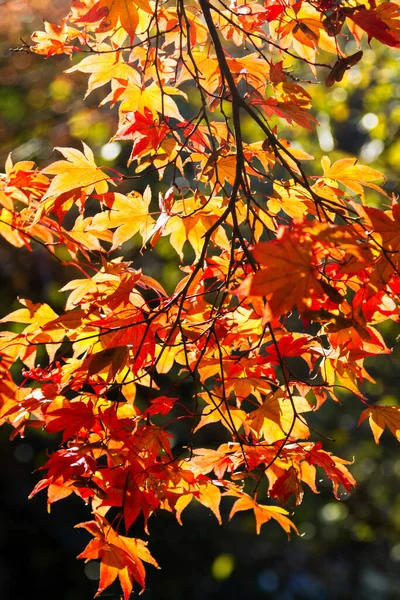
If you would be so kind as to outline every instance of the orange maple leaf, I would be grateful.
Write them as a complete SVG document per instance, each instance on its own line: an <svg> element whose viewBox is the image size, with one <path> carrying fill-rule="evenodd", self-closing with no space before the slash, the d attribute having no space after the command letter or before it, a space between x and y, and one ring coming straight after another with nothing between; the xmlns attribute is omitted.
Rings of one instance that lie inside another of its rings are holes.
<svg viewBox="0 0 400 600"><path fill-rule="evenodd" d="M280 239L270 242L262 242L256 245L253 251L254 256L263 267L246 279L236 291L239 297L245 297L249 295L266 297L268 301L265 313L265 320L270 321L274 318L288 312L296 305L300 311L305 310L310 307L314 299L325 295L324 289L318 277L318 273L313 258L313 241L307 237L300 238L297 233L286 230Z"/></svg>
<svg viewBox="0 0 400 600"><path fill-rule="evenodd" d="M77 50L77 48L68 43L72 38L80 36L80 32L77 30L67 26L65 19L62 19L60 25L52 24L44 20L44 25L45 31L35 31L31 37L36 46L31 47L31 51L36 53L45 55L47 58L53 55L63 54L67 54L71 56L74 50Z"/></svg>
<svg viewBox="0 0 400 600"><path fill-rule="evenodd" d="M331 165L330 159L325 155L321 161L325 179L336 181L341 184L347 187L356 194L360 195L363 200L364 196L364 191L363 187L369 187L377 191L386 196L385 192L377 185L372 182L379 181L382 183L386 180L380 171L364 165L357 164L357 158L345 158L337 161Z"/></svg>
<svg viewBox="0 0 400 600"><path fill-rule="evenodd" d="M283 392L280 388L276 392L270 393L260 407L248 414L249 424L252 430L256 432L257 436L262 435L267 443L273 443L287 436L294 439L307 439L310 434L309 430L305 422L298 415L312 409L307 400L301 397L292 397L291 399L283 397Z"/></svg>
<svg viewBox="0 0 400 600"><path fill-rule="evenodd" d="M97 27L96 32L103 33L110 32L115 33L121 26L129 36L130 42L133 41L137 27L139 23L139 18L138 7L151 15L153 13L148 0L101 0L90 3L93 5L85 6L78 2L73 2L72 7L71 20L77 23L94 23Z"/></svg>
<svg viewBox="0 0 400 600"><path fill-rule="evenodd" d="M338 497L338 491L340 483L349 493L354 490L356 483L354 478L345 465L350 464L350 461L347 461L333 455L329 452L323 450L321 442L316 442L307 454L306 459L309 464L318 466L322 468L332 482L334 494L337 499Z"/></svg>
<svg viewBox="0 0 400 600"><path fill-rule="evenodd" d="M229 515L229 520L233 517L235 513L245 510L254 510L254 514L256 519L256 531L259 535L262 525L266 522L268 522L271 518L277 521L281 527L285 530L289 536L292 528L298 535L298 530L291 520L286 516L290 513L281 507L258 504L255 500L242 491L235 489L231 489L224 493L224 496L232 496L238 498L233 505Z"/></svg>
<svg viewBox="0 0 400 600"><path fill-rule="evenodd" d="M378 249L380 255L374 266L369 283L370 287L375 291L383 288L389 281L392 276L400 266L399 252L400 246L400 207L398 203L394 201L391 210L386 212L372 207L359 207L358 211L366 220L373 230L372 238Z"/></svg>
<svg viewBox="0 0 400 600"><path fill-rule="evenodd" d="M147 549L147 543L139 539L120 536L105 519L96 514L96 520L76 525L76 527L85 529L95 537L77 558L85 558L87 562L91 560L101 559L100 570L100 579L96 597L112 584L118 576L124 595L124 600L128 600L131 594L133 586L133 580L137 581L144 591L145 585L145 568L143 562L147 562L158 568L158 564Z"/></svg>
<svg viewBox="0 0 400 600"><path fill-rule="evenodd" d="M196 481L195 490L193 493L187 493L179 497L175 506L177 522L182 525L181 516L182 511L186 508L193 498L194 498L201 504L212 511L220 525L222 522L220 512L221 492L219 488L219 483L215 484L212 480L209 480L206 476L200 475Z"/></svg>
<svg viewBox="0 0 400 600"><path fill-rule="evenodd" d="M386 426L387 426L394 436L400 441L400 407L396 406L376 405L366 409L360 414L359 425L367 418L369 418L369 423L374 436L375 442L379 443L380 438Z"/></svg>

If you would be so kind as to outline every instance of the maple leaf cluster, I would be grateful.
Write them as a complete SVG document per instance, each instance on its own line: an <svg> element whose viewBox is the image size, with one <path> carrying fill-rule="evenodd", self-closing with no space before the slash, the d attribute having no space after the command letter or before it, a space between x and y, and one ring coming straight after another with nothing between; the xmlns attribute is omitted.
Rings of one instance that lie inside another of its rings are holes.
<svg viewBox="0 0 400 600"><path fill-rule="evenodd" d="M135 180L152 173L164 186L156 207L151 187L121 194L117 185L131 176L97 164L92 149L57 148L63 158L40 170L30 161L14 163L10 155L0 185L0 235L11 245L32 250L39 244L63 264L75 267L78 275L60 290L68 293L64 311L57 315L51 306L20 299L21 307L0 319L19 326L0 332L0 419L14 426L13 438L32 426L60 436L60 446L41 468L45 473L30 495L46 488L49 505L74 493L90 505L94 520L79 525L94 537L79 557L101 560L99 594L118 577L127 600L135 582L145 589L145 562L158 566L143 540L127 536L133 523L142 518L146 534L150 517L160 510L172 511L180 524L183 510L194 500L211 510L219 521L222 496L235 499L229 517L242 510L253 510L258 534L262 524L273 519L288 533L296 529L284 504L300 504L306 488L317 494L316 473L326 473L337 497L341 487L351 492L356 484L346 461L325 450L318 432L310 431L307 415L320 409L327 400L338 402L337 388L345 388L362 402L361 422L368 418L377 443L386 425L399 440L400 414L398 406L370 406L360 389L362 380L372 380L363 364L367 357L391 353L377 327L385 320L398 321L400 288L400 207L383 191L384 175L348 156L333 163L326 157L308 175L312 157L280 135L281 123L312 130L317 126L310 94L292 73L293 64L305 65L332 87L362 58L362 43L375 41L397 49L400 45L400 2L273 1L224 4L201 0L188 4L139 0L72 0L70 12L60 25L45 23L45 31L32 34L33 45L25 50L49 57L56 54L84 57L67 71L89 74L87 94L107 85L103 104L118 105L119 124L113 140L127 141L132 147L128 165ZM151 253L163 237L180 259L182 277L171 294L157 280L114 253L135 236L140 238L143 253ZM220 426L222 443L199 448L196 432L211 424ZM173 448L171 428L180 419L188 423L188 438L180 451ZM369 190L382 195L385 209L368 207L365 196ZM347 57L341 48L349 37L355 39L359 51ZM179 391L188 380L194 393L190 400ZM243 118L252 121L254 136L249 139ZM9 369L23 364L19 379Z"/></svg>

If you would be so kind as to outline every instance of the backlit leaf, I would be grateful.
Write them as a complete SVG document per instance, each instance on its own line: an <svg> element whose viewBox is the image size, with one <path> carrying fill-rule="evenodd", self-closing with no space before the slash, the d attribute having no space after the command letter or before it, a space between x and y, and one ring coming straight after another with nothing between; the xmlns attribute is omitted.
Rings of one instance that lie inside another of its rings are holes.
<svg viewBox="0 0 400 600"><path fill-rule="evenodd" d="M77 189L84 191L85 195L90 195L94 190L100 194L105 193L108 189L108 183L112 182L112 178L101 170L95 163L93 154L89 147L83 142L84 153L72 148L56 148L67 159L58 161L46 168L43 172L47 174L55 175L46 193L42 200Z"/></svg>
<svg viewBox="0 0 400 600"><path fill-rule="evenodd" d="M376 405L366 409L360 414L359 424L367 418L369 419L369 423L374 436L375 442L379 443L382 434L386 426L396 438L400 441L400 407L394 406Z"/></svg>

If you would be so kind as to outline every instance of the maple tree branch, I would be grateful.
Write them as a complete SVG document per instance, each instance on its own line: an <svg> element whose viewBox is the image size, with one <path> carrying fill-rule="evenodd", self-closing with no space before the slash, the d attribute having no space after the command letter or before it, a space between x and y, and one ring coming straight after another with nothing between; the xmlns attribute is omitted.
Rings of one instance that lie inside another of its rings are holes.
<svg viewBox="0 0 400 600"><path fill-rule="evenodd" d="M268 322L267 327L273 342L277 355L286 390L293 412L293 417L289 429L286 433L285 437L279 446L274 456L268 464L264 467L261 475L252 493L256 496L258 488L265 473L276 461L280 457L283 450L290 438L295 425L296 420L299 416L295 405L287 373L285 361L283 360L275 334L270 322Z"/></svg>
<svg viewBox="0 0 400 600"><path fill-rule="evenodd" d="M210 5L208 0L198 0L212 40L220 68L223 76L227 82L232 100L232 114L237 156L235 180L233 185L231 197L231 207L236 200L238 191L243 179L244 159L240 115L241 98L232 75L229 68L226 60L224 51L214 24L210 10Z"/></svg>

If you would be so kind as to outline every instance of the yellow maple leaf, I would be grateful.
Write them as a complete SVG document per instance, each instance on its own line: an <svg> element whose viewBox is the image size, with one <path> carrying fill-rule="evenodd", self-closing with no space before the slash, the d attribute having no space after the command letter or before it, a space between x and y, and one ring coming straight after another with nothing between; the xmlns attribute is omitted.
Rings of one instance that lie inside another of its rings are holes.
<svg viewBox="0 0 400 600"><path fill-rule="evenodd" d="M155 221L148 212L151 196L150 190L148 187L143 196L137 192L132 192L126 196L119 193L115 193L111 209L97 214L94 217L88 231L92 229L102 231L110 229L117 228L113 235L113 243L111 251L120 246L126 241L132 238L136 233L140 233L143 239L146 239L149 233L154 226Z"/></svg>
<svg viewBox="0 0 400 600"><path fill-rule="evenodd" d="M102 247L100 243L100 239L110 242L112 238L111 232L101 232L92 226L92 217L84 218L83 215L79 215L75 222L74 227L67 234L63 234L66 239L66 243L67 247L70 247L69 241L75 241L78 243L80 251L84 251L85 248L94 251L102 251Z"/></svg>
<svg viewBox="0 0 400 600"><path fill-rule="evenodd" d="M91 74L88 81L88 87L85 98L95 89L109 83L112 79L125 80L132 79L136 73L134 69L123 61L120 51L110 52L111 49L109 45L105 44L99 48L99 53L84 58L81 62L67 70L66 73L78 71Z"/></svg>
<svg viewBox="0 0 400 600"><path fill-rule="evenodd" d="M383 184L385 180L382 173L370 167L358 164L356 158L346 158L338 160L332 166L329 157L325 156L321 159L321 165L323 169L325 179L333 180L345 186L355 193L364 198L364 191L363 186L369 187L385 195L385 192L377 185L372 182L379 181Z"/></svg>
<svg viewBox="0 0 400 600"><path fill-rule="evenodd" d="M144 114L145 108L149 108L155 117L159 113L166 117L174 118L180 121L184 120L177 107L176 102L172 99L171 95L178 95L184 97L187 101L187 95L178 88L170 86L160 86L158 81L154 81L146 87L131 80L119 98L121 101L120 109L122 113L133 111L137 111Z"/></svg>
<svg viewBox="0 0 400 600"><path fill-rule="evenodd" d="M306 202L310 199L306 196L304 188L299 187L295 184L289 186L283 185L280 181L275 181L273 185L274 190L272 195L268 201L268 208L272 214L277 215L281 210L290 217L295 218L302 218L307 212L307 206Z"/></svg>
<svg viewBox="0 0 400 600"><path fill-rule="evenodd" d="M251 429L255 431L258 436L262 435L267 443L271 444L289 435L290 438L303 439L307 439L310 434L308 427L297 415L311 410L311 406L306 399L298 396L290 398L283 397L283 391L279 388L276 392L268 394L262 405L248 414Z"/></svg>
<svg viewBox="0 0 400 600"><path fill-rule="evenodd" d="M65 333L62 329L50 326L44 334L43 330L45 326L58 318L58 316L48 304L34 303L27 299L20 299L19 301L25 308L18 309L7 315L0 320L1 323L8 322L14 322L28 325L24 329L23 336L33 342L45 343L50 360L53 360ZM35 347L33 344L28 352L31 356L35 356Z"/></svg>
<svg viewBox="0 0 400 600"><path fill-rule="evenodd" d="M246 412L229 404L219 397L214 399L210 398L205 394L201 394L202 398L207 403L202 412L201 419L193 431L194 433L204 426L213 423L219 422L230 431L236 434L242 427L246 419Z"/></svg>
<svg viewBox="0 0 400 600"><path fill-rule="evenodd" d="M192 247L198 260L203 249L205 239L205 235L215 222L224 209L219 197L211 198L203 208L201 196L195 196L177 200L174 204L172 213L161 213L157 229L155 228L151 235L160 232L155 238L155 242L160 235L165 236L170 235L170 243L183 261L184 255L183 249L186 241L188 241ZM213 233L211 237L213 243L221 248L229 250L229 243L225 232L222 227L218 227Z"/></svg>
<svg viewBox="0 0 400 600"><path fill-rule="evenodd" d="M20 300L20 303L26 307L18 309L7 315L0 320L1 323L8 322L14 322L28 324L33 327L33 331L58 317L58 316L49 305L39 303L35 304L28 300Z"/></svg>
<svg viewBox="0 0 400 600"><path fill-rule="evenodd" d="M56 161L44 169L42 173L57 175L51 182L50 186L43 197L43 201L51 197L59 195L73 190L80 189L84 191L87 196L95 190L99 194L103 194L107 192L108 188L108 182L112 182L112 178L101 170L96 164L92 150L83 142L84 153L74 148L56 148L67 160Z"/></svg>
<svg viewBox="0 0 400 600"><path fill-rule="evenodd" d="M79 304L82 299L88 294L95 294L96 290L96 283L91 279L83 278L69 281L65 286L60 289L60 292L68 291L73 290L69 296L65 306L65 310L72 310L75 306Z"/></svg>
<svg viewBox="0 0 400 600"><path fill-rule="evenodd" d="M198 497L196 499L204 506L210 509L216 517L220 525L222 523L220 513L219 507L221 499L221 494L220 490L216 485L211 482L207 482L204 484L200 484L199 489Z"/></svg>
<svg viewBox="0 0 400 600"><path fill-rule="evenodd" d="M22 222L18 215L13 211L4 208L0 210L0 237L4 238L8 243L18 248L29 244L29 238L24 235Z"/></svg>

